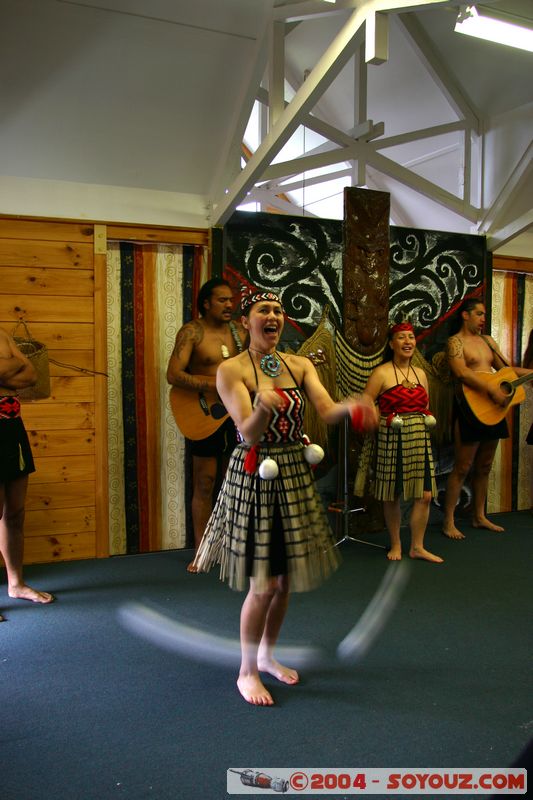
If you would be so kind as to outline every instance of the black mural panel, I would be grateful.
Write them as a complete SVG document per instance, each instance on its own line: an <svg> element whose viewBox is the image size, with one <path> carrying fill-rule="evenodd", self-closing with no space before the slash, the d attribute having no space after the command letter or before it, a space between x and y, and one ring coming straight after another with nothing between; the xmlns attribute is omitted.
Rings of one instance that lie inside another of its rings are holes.
<svg viewBox="0 0 533 800"><path fill-rule="evenodd" d="M273 290L280 295L289 322L283 339L300 341L309 337L318 325L325 305L330 303L332 320L340 328L342 316L342 225L340 221L265 213L235 212L224 229L224 273L237 291L244 285Z"/></svg>
<svg viewBox="0 0 533 800"><path fill-rule="evenodd" d="M332 321L342 330L343 307L342 292L342 221L306 217L237 211L224 228L224 271L238 294L242 286L255 286L276 291L281 295L290 325L284 338L300 341L308 337L318 325L325 304L330 304ZM480 236L390 226L390 262L389 317L394 320L403 315L410 317L417 331L421 349L427 357L443 347L449 332L450 318L466 296L483 296L487 263L486 240Z"/></svg>
<svg viewBox="0 0 533 800"><path fill-rule="evenodd" d="M486 242L485 237L436 231L428 231L398 227L390 227L390 269L389 316L393 321L405 315L411 320L418 335L419 345L427 358L443 347L449 332L449 320L464 298L483 294L486 269Z"/></svg>

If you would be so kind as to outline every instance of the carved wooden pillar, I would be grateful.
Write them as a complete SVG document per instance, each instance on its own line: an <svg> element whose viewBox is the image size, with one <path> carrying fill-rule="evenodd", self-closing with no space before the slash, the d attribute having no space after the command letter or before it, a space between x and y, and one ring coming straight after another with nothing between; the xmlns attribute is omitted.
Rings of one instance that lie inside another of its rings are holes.
<svg viewBox="0 0 533 800"><path fill-rule="evenodd" d="M346 188L344 196L343 303L344 335L351 347L364 355L373 355L383 343L387 333L389 302L389 231L390 197L388 193L356 188Z"/></svg>
<svg viewBox="0 0 533 800"><path fill-rule="evenodd" d="M345 339L354 350L364 356L371 356L381 348L387 336L389 304L389 233L390 197L388 193L352 187L345 189L344 197L343 256L343 314ZM365 503L368 513L349 515L354 528L364 528L369 531L384 528L381 505L366 496ZM354 474L362 444L362 437L351 434L349 444L349 485L353 485Z"/></svg>

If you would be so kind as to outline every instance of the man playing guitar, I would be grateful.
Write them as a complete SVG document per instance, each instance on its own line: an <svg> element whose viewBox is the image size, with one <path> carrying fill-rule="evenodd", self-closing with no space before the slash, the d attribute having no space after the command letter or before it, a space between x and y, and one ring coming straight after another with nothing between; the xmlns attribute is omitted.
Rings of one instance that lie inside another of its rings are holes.
<svg viewBox="0 0 533 800"><path fill-rule="evenodd" d="M179 427L190 442L193 464L193 480L192 513L195 549L199 544L212 509L213 496L219 463L229 457L236 443L234 424L218 399L216 392L216 374L218 365L225 359L237 355L242 349L246 333L241 324L232 321L233 294L230 285L224 280L215 278L205 282L198 293L197 306L200 318L184 324L177 333L174 347L167 369L167 381L174 387L171 391L171 405ZM188 567L189 572L196 572L191 563Z"/></svg>
<svg viewBox="0 0 533 800"><path fill-rule="evenodd" d="M448 361L457 389L454 405L453 427L455 460L453 469L448 478L444 508L443 533L451 539L465 539L464 535L455 526L454 513L464 482L472 467L473 510L472 525L476 528L484 528L496 532L505 530L489 520L485 512L489 476L499 440L508 437L508 430L505 418L493 425L482 424L461 400L462 386L468 387L483 398L487 398L502 410L510 403L510 395L504 393L497 382L487 380L487 376L508 366L496 343L491 337L482 335L486 313L484 304L478 298L470 298L463 302L458 311L459 330L447 340ZM533 371L513 366L516 375L528 375Z"/></svg>

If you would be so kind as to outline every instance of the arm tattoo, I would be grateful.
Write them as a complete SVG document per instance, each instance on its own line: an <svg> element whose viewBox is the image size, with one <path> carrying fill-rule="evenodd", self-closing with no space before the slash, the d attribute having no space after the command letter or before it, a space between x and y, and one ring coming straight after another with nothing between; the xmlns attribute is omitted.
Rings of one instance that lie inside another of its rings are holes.
<svg viewBox="0 0 533 800"><path fill-rule="evenodd" d="M178 385L183 388L190 389L194 391L201 392L208 391L211 387L202 375L192 375L183 371L180 375L179 380L173 385Z"/></svg>
<svg viewBox="0 0 533 800"><path fill-rule="evenodd" d="M459 337L453 336L448 339L447 344L447 354L448 358L459 358L463 357L463 346L462 342Z"/></svg>
<svg viewBox="0 0 533 800"><path fill-rule="evenodd" d="M200 343L203 338L203 328L198 321L195 320L183 326L178 332L174 346L173 355L179 358L181 352L186 344L192 341L193 349Z"/></svg>

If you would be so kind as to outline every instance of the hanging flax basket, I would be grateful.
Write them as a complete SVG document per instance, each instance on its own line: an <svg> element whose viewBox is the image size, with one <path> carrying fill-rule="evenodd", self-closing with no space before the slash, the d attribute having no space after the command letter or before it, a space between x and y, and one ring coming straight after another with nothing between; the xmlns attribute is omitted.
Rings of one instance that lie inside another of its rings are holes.
<svg viewBox="0 0 533 800"><path fill-rule="evenodd" d="M46 345L36 340L32 337L24 320L20 319L13 329L12 335L16 345L32 364L36 371L37 375L37 382L32 386L19 390L17 394L20 400L33 400L44 399L50 397L50 376L48 351ZM16 332L22 326L26 336L17 336Z"/></svg>

